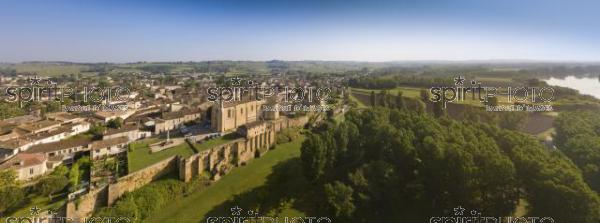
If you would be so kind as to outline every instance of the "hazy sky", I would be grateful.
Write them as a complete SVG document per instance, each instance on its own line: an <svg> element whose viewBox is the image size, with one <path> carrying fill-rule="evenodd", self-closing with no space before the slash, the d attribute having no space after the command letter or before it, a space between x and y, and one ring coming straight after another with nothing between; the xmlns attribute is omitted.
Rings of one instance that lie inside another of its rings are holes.
<svg viewBox="0 0 600 223"><path fill-rule="evenodd" d="M0 5L0 62L13 62L39 60L54 60L84 62L184 61L195 60L330 60L390 61L395 60L456 60L515 59L600 61L600 1L514 0L467 0L373 1L333 0L269 1L231 0L191 1L119 1L1 0Z"/></svg>

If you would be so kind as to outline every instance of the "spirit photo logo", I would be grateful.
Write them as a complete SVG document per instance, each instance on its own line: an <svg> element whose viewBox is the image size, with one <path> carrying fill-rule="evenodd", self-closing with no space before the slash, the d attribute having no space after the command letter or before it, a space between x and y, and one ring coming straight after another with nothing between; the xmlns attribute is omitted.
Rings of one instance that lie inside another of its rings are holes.
<svg viewBox="0 0 600 223"><path fill-rule="evenodd" d="M448 102L459 102L467 100L475 100L487 104L490 98L501 96L506 96L506 103L533 103L540 102L544 103L551 102L554 98L554 89L550 87L513 87L509 86L505 87L485 87L475 80L470 81L470 86L465 85L465 79L462 75L458 77L454 78L454 86L448 86L432 87L430 90L431 96L430 100L433 102L442 102L445 109Z"/></svg>
<svg viewBox="0 0 600 223"><path fill-rule="evenodd" d="M50 101L64 102L67 98L75 102L82 102L95 104L99 104L104 101L108 102L115 101L124 101L128 99L131 91L125 87L108 87L86 86L79 88L75 88L59 86L56 83L49 79L40 79L37 76L29 79L29 86L21 87L8 87L4 90L5 94L4 100L11 103L18 102L22 108L24 102L39 102Z"/></svg>
<svg viewBox="0 0 600 223"><path fill-rule="evenodd" d="M330 218L326 217L309 217L311 216L303 217L279 217L263 216L256 210L245 210L236 205L235 207L230 208L231 216L210 216L206 218L206 223L331 223L333 222Z"/></svg>
<svg viewBox="0 0 600 223"><path fill-rule="evenodd" d="M555 220L551 217L517 217L507 216L503 217L489 216L485 216L479 211L475 209L469 210L461 206L458 206L453 209L454 216L447 216L431 217L428 223L468 223L466 222L475 223L555 223Z"/></svg>
<svg viewBox="0 0 600 223"><path fill-rule="evenodd" d="M277 96L282 93L286 95L282 98L284 102L303 102L301 101L314 102L325 101L329 99L331 92L330 88L303 87L273 86L258 86L253 80L247 80L243 86L243 79L236 77L230 79L230 86L224 87L211 87L207 89L208 101L216 102L217 101L226 102L243 101L243 95L254 95L255 100L264 100L271 97Z"/></svg>

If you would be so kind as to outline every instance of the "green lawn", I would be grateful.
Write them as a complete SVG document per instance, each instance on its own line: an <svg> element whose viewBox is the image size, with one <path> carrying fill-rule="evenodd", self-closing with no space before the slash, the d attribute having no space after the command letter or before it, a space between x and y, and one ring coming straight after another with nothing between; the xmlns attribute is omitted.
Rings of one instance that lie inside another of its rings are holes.
<svg viewBox="0 0 600 223"><path fill-rule="evenodd" d="M175 147L171 148L158 152L154 153L150 153L149 143L150 144L160 141L155 138L151 138L130 144L130 148L133 148L134 151L128 152L128 164L130 173L141 169L163 160L169 157L176 155L181 155L185 157L191 156L194 152L192 148L186 143L183 143Z"/></svg>
<svg viewBox="0 0 600 223"><path fill-rule="evenodd" d="M212 148L216 146L220 145L233 141L233 140L241 138L242 137L237 135L234 133L230 133L232 134L224 135L224 136L209 140L202 143L195 143L194 145L199 152L208 149Z"/></svg>
<svg viewBox="0 0 600 223"><path fill-rule="evenodd" d="M28 198L29 202L19 209L8 215L10 216L0 216L0 222L5 222L5 217L31 217L31 208L38 207L40 210L40 215L45 214L51 209L57 211L66 203L66 196L54 199L44 196L33 195Z"/></svg>
<svg viewBox="0 0 600 223"><path fill-rule="evenodd" d="M201 222L205 215L216 207L225 202L232 199L236 195L241 194L261 186L265 183L267 178L273 171L273 168L276 164L300 156L300 147L303 140L303 136L292 142L278 145L276 149L270 151L262 157L249 162L247 165L235 168L228 174L218 181L204 190L190 195L179 202L173 204L144 221L147 222ZM283 213L288 213L300 216L304 214L294 209L288 209Z"/></svg>

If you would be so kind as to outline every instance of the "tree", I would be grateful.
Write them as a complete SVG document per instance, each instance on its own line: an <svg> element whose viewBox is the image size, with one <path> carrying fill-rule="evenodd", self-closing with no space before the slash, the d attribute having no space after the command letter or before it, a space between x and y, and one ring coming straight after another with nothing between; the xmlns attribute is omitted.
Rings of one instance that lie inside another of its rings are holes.
<svg viewBox="0 0 600 223"><path fill-rule="evenodd" d="M375 106L376 104L376 96L374 91L371 91L370 98L370 102L371 106Z"/></svg>
<svg viewBox="0 0 600 223"><path fill-rule="evenodd" d="M79 184L80 180L80 174L79 165L80 164L76 163L75 164L74 163L69 171L69 180L71 187L77 186Z"/></svg>
<svg viewBox="0 0 600 223"><path fill-rule="evenodd" d="M499 125L500 127L512 130L520 130L523 126L528 118L528 114L524 112L504 112L499 115Z"/></svg>
<svg viewBox="0 0 600 223"><path fill-rule="evenodd" d="M301 159L304 164L306 177L311 181L315 181L319 179L323 175L325 171L325 166L327 161L326 154L326 145L319 134L309 134L308 136L302 144L301 149Z"/></svg>
<svg viewBox="0 0 600 223"><path fill-rule="evenodd" d="M600 193L600 115L593 112L564 112L559 115L554 124L556 130L555 145L581 169L585 180L593 190Z"/></svg>
<svg viewBox="0 0 600 223"><path fill-rule="evenodd" d="M433 112L435 117L442 117L446 115L446 109L444 107L444 102L440 102L442 101L438 102L433 102Z"/></svg>
<svg viewBox="0 0 600 223"><path fill-rule="evenodd" d="M397 93L395 104L396 104L396 108L401 109L406 109L406 107L405 102L403 97L403 93L402 91L398 91L398 95Z"/></svg>
<svg viewBox="0 0 600 223"><path fill-rule="evenodd" d="M429 102L430 98L429 92L425 89L421 89L420 92L420 99L424 102L426 103Z"/></svg>
<svg viewBox="0 0 600 223"><path fill-rule="evenodd" d="M378 99L379 100L378 105L383 107L387 107L389 106L388 99L388 92L385 90L381 90L379 94Z"/></svg>
<svg viewBox="0 0 600 223"><path fill-rule="evenodd" d="M91 126L89 131L88 129L88 134L91 134L93 137L93 139L101 139L103 135L106 128L104 126L95 124L97 125L92 125L92 128Z"/></svg>
<svg viewBox="0 0 600 223"><path fill-rule="evenodd" d="M490 106L497 106L498 104L498 98L496 97L488 97L487 100L487 105Z"/></svg>
<svg viewBox="0 0 600 223"><path fill-rule="evenodd" d="M0 103L0 119L6 119L18 116L25 114L25 112L21 107L16 104L13 104L5 102L3 99Z"/></svg>
<svg viewBox="0 0 600 223"><path fill-rule="evenodd" d="M13 207L19 203L23 199L24 195L23 191L19 186L16 173L12 170L0 170L0 197L2 201L0 204L0 215L7 210Z"/></svg>
<svg viewBox="0 0 600 223"><path fill-rule="evenodd" d="M548 150L533 137L505 128L501 128L485 119L475 122L460 122L445 118L437 119L427 114L378 107L347 112L345 122L338 124L332 123L324 124L313 130L302 147L301 156L304 172L317 187L316 194L325 195L314 199L317 204L326 204L322 211L342 218L349 217L358 222L416 222L420 219L452 212L453 207L461 206L482 210L491 216L505 216L512 213L520 199L525 199L530 203L528 215L553 217L557 222L572 222L595 223L600 219L600 198L590 187L598 177L594 171L598 156L595 152L600 144L599 130L600 120L593 115L579 115L580 122L573 118L559 116L557 133L563 134L562 153ZM572 126L570 120L581 126ZM573 157L571 162L566 156Z"/></svg>
<svg viewBox="0 0 600 223"><path fill-rule="evenodd" d="M107 127L117 129L121 128L123 124L123 119L119 117L115 118L117 119L112 119L107 122Z"/></svg>
<svg viewBox="0 0 600 223"><path fill-rule="evenodd" d="M40 194L45 196L49 196L55 193L62 191L69 184L69 180L66 175L70 172L66 167L61 165L57 167L51 174L42 178L36 186L36 191Z"/></svg>
<svg viewBox="0 0 600 223"><path fill-rule="evenodd" d="M347 218L351 217L352 213L354 212L355 208L353 201L353 189L338 181L336 181L331 184L325 184L324 189L325 194L327 203L333 211L336 217L341 218Z"/></svg>

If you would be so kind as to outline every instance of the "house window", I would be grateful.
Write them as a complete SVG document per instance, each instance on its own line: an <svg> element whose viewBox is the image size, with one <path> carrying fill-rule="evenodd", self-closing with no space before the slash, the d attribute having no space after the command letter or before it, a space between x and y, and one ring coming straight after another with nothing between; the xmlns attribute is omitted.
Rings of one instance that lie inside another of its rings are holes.
<svg viewBox="0 0 600 223"><path fill-rule="evenodd" d="M30 175L33 175L34 171L33 168L30 168Z"/></svg>
<svg viewBox="0 0 600 223"><path fill-rule="evenodd" d="M241 110L241 114L243 114L244 109L242 107Z"/></svg>
<svg viewBox="0 0 600 223"><path fill-rule="evenodd" d="M231 118L231 109L229 109L228 112L228 118Z"/></svg>

